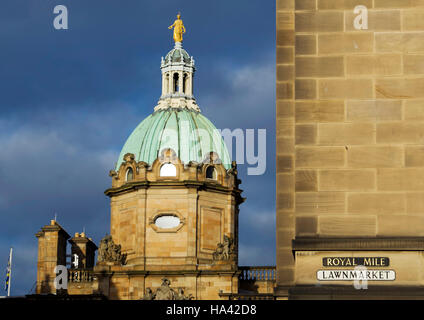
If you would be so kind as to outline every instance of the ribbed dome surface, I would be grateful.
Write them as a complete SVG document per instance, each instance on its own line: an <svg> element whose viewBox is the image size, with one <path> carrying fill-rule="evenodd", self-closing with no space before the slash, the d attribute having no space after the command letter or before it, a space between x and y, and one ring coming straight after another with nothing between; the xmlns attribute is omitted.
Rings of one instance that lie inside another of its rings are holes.
<svg viewBox="0 0 424 320"><path fill-rule="evenodd" d="M188 63L191 59L189 55L186 50L185 50L181 47L176 47L173 49L166 55L165 60L167 62L182 62L181 58L183 61Z"/></svg>
<svg viewBox="0 0 424 320"><path fill-rule="evenodd" d="M188 164L190 161L201 162L208 156L210 152L216 152L221 160L223 165L228 170L231 166L231 161L225 144L220 134L212 123L205 117L201 113L185 109L170 108L155 112L142 121L132 133L127 140L120 154L116 168L117 171L123 160L124 155L128 153L135 154L135 161L143 161L151 165L155 159L157 159L163 149L169 148L173 149L184 164Z"/></svg>

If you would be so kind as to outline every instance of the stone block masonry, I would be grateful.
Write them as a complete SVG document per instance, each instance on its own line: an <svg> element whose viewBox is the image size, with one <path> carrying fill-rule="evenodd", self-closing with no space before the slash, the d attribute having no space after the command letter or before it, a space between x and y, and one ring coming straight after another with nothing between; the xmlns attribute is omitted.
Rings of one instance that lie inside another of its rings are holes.
<svg viewBox="0 0 424 320"><path fill-rule="evenodd" d="M280 288L293 285L296 281L295 261L292 254L292 240L296 237L324 238L329 237L419 237L424 235L424 156L424 0L277 0L276 12L277 76L277 177L277 283ZM368 29L358 30L354 28L355 8L358 4L368 8Z"/></svg>

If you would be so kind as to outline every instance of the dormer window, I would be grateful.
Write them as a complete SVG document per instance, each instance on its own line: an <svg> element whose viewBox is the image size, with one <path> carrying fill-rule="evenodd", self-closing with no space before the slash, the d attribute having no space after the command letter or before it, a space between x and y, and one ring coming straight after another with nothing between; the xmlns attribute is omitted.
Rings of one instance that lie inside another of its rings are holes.
<svg viewBox="0 0 424 320"><path fill-rule="evenodd" d="M126 181L128 182L133 180L133 170L132 168L128 168L126 172Z"/></svg>
<svg viewBox="0 0 424 320"><path fill-rule="evenodd" d="M217 180L217 173L216 169L212 166L209 166L206 171L206 178L209 179Z"/></svg>
<svg viewBox="0 0 424 320"><path fill-rule="evenodd" d="M176 171L176 167L174 164L170 163L166 163L162 165L160 169L160 176L163 177L175 177L177 172Z"/></svg>

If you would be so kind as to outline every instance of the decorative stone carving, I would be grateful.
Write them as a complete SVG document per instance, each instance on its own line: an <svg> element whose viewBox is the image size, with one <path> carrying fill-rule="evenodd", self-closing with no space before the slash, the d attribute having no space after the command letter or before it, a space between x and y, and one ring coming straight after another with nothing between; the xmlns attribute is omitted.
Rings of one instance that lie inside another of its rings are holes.
<svg viewBox="0 0 424 320"><path fill-rule="evenodd" d="M177 164L178 162L178 158L174 150L169 148L165 148L167 149L162 149L158 158L161 163L170 163Z"/></svg>
<svg viewBox="0 0 424 320"><path fill-rule="evenodd" d="M174 290L170 288L170 282L168 279L164 278L162 284L156 291L155 296L155 300L175 300L175 294Z"/></svg>
<svg viewBox="0 0 424 320"><path fill-rule="evenodd" d="M219 156L216 152L210 152L206 154L203 160L203 163L206 164L222 164L222 162Z"/></svg>
<svg viewBox="0 0 424 320"><path fill-rule="evenodd" d="M184 290L183 288L179 288L177 293L176 295L176 299L174 300L191 300L194 298L191 293L187 296L184 295Z"/></svg>
<svg viewBox="0 0 424 320"><path fill-rule="evenodd" d="M193 299L193 297L190 293L188 296L184 295L184 289L180 288L176 291L170 287L171 281L165 278L164 278L161 285L156 291L154 294L151 288L147 288L143 300L189 300Z"/></svg>
<svg viewBox="0 0 424 320"><path fill-rule="evenodd" d="M144 300L153 300L155 297L154 293L152 292L151 288L147 288L146 291L146 293L143 299Z"/></svg>
<svg viewBox="0 0 424 320"><path fill-rule="evenodd" d="M117 180L118 179L119 179L118 173L114 170L110 170L109 172L109 176Z"/></svg>
<svg viewBox="0 0 424 320"><path fill-rule="evenodd" d="M228 170L228 174L234 176L234 184L237 189L241 183L241 181L242 180L238 179L238 174L237 165L235 161L232 161L231 166L232 167ZM240 198L242 204L246 199L247 198Z"/></svg>
<svg viewBox="0 0 424 320"><path fill-rule="evenodd" d="M135 155L131 153L126 153L123 158L124 162L130 162L128 163L134 162L135 158Z"/></svg>
<svg viewBox="0 0 424 320"><path fill-rule="evenodd" d="M229 260L234 257L234 242L232 238L225 235L224 234L224 239L223 243L219 243L218 242L216 251L213 254L213 259L218 261L223 260Z"/></svg>
<svg viewBox="0 0 424 320"><path fill-rule="evenodd" d="M126 261L126 254L122 254L121 251L121 245L119 245L115 244L113 240L111 235L106 235L101 241L99 246L98 253L98 261L99 263L106 262L112 262L124 265Z"/></svg>
<svg viewBox="0 0 424 320"><path fill-rule="evenodd" d="M161 110L165 110L169 108L180 109L185 109L192 110L197 112L201 112L201 111L194 98L189 99L176 97L174 98L168 98L160 99L154 109L155 112Z"/></svg>

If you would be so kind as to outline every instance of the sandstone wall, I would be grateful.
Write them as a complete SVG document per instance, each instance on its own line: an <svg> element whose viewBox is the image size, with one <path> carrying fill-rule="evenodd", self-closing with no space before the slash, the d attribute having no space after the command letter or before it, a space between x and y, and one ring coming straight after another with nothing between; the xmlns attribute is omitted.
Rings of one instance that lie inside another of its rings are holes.
<svg viewBox="0 0 424 320"><path fill-rule="evenodd" d="M424 0L277 0L277 111L277 283L281 286L294 284L294 262L290 241L295 237L417 237L424 234ZM368 7L368 30L356 30L353 23L356 16L354 9L358 4Z"/></svg>

